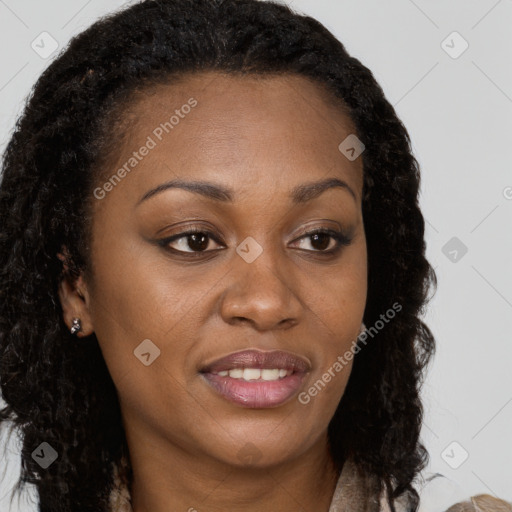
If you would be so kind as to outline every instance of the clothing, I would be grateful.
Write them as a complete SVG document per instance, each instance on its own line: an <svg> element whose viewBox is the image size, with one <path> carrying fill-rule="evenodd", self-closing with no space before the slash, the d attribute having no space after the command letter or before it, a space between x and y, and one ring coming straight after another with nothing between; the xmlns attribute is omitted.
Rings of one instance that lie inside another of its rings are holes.
<svg viewBox="0 0 512 512"><path fill-rule="evenodd" d="M420 496L419 512L512 512L512 503L503 502L499 503L490 497L484 497L468 498L472 501L455 503L451 499L460 500L465 499L462 489L438 473L427 478L421 477L416 489ZM330 506L329 512L391 512L387 502L385 492L379 497L376 493L376 479L361 474L349 459L344 465L336 486ZM114 473L116 486L110 497L111 512L133 512L130 502L130 495L126 486L122 485L116 468ZM406 496L400 499L395 501L396 512L409 512L412 508Z"/></svg>

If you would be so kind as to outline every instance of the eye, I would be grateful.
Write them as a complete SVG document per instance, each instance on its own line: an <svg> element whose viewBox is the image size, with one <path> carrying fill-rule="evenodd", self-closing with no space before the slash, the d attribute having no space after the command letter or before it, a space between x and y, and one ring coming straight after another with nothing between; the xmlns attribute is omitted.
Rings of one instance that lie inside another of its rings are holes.
<svg viewBox="0 0 512 512"><path fill-rule="evenodd" d="M306 233L296 240L302 241L302 240L306 241L310 240L309 243L313 248L313 250L307 248L303 250L314 252L331 255L337 253L343 246L347 246L352 242L352 238L349 237L342 232L329 229L318 229Z"/></svg>
<svg viewBox="0 0 512 512"><path fill-rule="evenodd" d="M196 256L202 253L210 253L216 250L212 246L214 242L224 247L214 234L209 230L198 228L193 228L185 232L179 233L159 241L158 244L167 250L174 253L186 256ZM352 242L351 238L342 232L329 229L318 229L307 232L294 241L306 241L310 238L310 244L314 249L300 248L305 251L328 255L336 254L343 246L347 246Z"/></svg>
<svg viewBox="0 0 512 512"><path fill-rule="evenodd" d="M174 235L171 237L159 241L159 244L173 252L189 254L197 254L203 252L212 252L211 246L210 242L214 241L220 244L215 235L210 231L203 229L189 229L191 230ZM171 247L171 244L175 244L176 248Z"/></svg>

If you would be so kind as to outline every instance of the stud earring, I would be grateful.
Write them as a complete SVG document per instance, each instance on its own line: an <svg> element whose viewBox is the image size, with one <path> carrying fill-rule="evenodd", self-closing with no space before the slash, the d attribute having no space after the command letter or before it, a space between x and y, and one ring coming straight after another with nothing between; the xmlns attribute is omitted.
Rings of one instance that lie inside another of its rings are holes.
<svg viewBox="0 0 512 512"><path fill-rule="evenodd" d="M80 319L76 317L72 319L73 324L70 330L71 334L74 335L78 332L81 331L82 327Z"/></svg>

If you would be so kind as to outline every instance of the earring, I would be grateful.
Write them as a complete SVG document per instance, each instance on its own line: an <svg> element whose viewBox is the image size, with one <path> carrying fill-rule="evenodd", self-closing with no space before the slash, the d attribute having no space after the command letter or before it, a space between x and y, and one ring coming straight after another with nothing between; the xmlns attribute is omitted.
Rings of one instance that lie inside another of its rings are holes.
<svg viewBox="0 0 512 512"><path fill-rule="evenodd" d="M73 325L70 330L71 334L74 335L82 329L81 322L79 318L76 317L72 319Z"/></svg>

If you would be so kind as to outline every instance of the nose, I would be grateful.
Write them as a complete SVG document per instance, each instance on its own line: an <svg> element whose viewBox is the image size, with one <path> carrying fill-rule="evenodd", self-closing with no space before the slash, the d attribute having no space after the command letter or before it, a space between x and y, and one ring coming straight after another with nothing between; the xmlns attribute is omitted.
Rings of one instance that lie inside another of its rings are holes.
<svg viewBox="0 0 512 512"><path fill-rule="evenodd" d="M222 296L221 315L224 321L232 325L250 323L255 330L262 331L289 328L299 323L303 310L302 304L296 293L297 287L291 267L284 268L285 263L276 261L280 257L270 250L264 250L258 258L249 264L236 254L230 278L230 283Z"/></svg>

